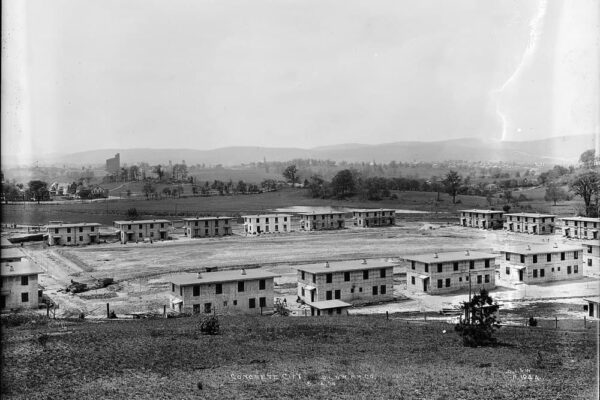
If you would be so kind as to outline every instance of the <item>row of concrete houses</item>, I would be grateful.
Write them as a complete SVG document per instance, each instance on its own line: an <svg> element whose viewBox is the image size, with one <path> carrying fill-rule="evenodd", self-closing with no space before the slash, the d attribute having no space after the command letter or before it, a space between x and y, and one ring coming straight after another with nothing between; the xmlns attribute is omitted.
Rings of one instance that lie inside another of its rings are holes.
<svg viewBox="0 0 600 400"><path fill-rule="evenodd" d="M0 311L8 311L20 309L37 309L41 301L43 292L40 286L38 277L43 271L34 263L25 257L24 253L19 249L15 248L8 248L3 246L1 253L0 268Z"/></svg>

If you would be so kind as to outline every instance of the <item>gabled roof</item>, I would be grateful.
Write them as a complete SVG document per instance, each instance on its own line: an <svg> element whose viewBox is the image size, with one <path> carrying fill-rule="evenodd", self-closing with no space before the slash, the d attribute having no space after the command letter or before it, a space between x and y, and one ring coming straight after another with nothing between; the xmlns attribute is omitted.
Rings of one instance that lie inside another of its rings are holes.
<svg viewBox="0 0 600 400"><path fill-rule="evenodd" d="M182 273L174 275L169 279L170 282L179 285L184 286L204 284L217 283L236 281L242 281L273 278L281 276L258 268L253 269L239 270L230 270L213 272L191 273Z"/></svg>
<svg viewBox="0 0 600 400"><path fill-rule="evenodd" d="M584 247L565 244L557 244L559 243L551 244L548 243L544 244L528 244L510 245L505 247L501 250L502 254L507 252L512 253L526 255L536 254L553 253L568 251L582 251Z"/></svg>
<svg viewBox="0 0 600 400"><path fill-rule="evenodd" d="M4 262L0 263L0 276L20 276L36 274L45 273L38 265L27 259L16 262Z"/></svg>
<svg viewBox="0 0 600 400"><path fill-rule="evenodd" d="M420 262L429 264L436 263L452 262L472 260L478 260L496 258L498 255L489 252L469 251L456 251L452 252L429 253L425 254L404 256L403 260Z"/></svg>
<svg viewBox="0 0 600 400"><path fill-rule="evenodd" d="M318 273L344 272L351 271L376 269L392 267L395 265L386 261L376 260L351 260L347 261L338 261L323 263L317 263L300 265L295 268L300 271L303 271L315 274Z"/></svg>

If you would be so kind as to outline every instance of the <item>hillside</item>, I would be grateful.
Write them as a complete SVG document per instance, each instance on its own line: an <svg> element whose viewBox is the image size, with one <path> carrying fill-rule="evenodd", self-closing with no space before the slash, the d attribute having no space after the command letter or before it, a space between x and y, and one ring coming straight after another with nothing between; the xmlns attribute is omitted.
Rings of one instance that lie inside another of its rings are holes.
<svg viewBox="0 0 600 400"><path fill-rule="evenodd" d="M432 142L399 142L373 145L357 144L344 144L306 149L297 148L237 147L229 147L210 150L178 149L150 149L146 148L130 149L115 148L49 156L40 160L47 163L69 163L102 164L116 153L120 153L122 163L132 164L143 161L153 164L184 161L188 164L227 165L235 165L266 160L271 161L286 161L298 158L328 159L336 161L360 162L420 161L437 162L447 160L520 162L555 164L571 164L576 163L581 153L586 150L594 147L593 135L577 135L551 138L533 141L500 141L477 139L462 139ZM11 160L8 156L3 162L10 165Z"/></svg>

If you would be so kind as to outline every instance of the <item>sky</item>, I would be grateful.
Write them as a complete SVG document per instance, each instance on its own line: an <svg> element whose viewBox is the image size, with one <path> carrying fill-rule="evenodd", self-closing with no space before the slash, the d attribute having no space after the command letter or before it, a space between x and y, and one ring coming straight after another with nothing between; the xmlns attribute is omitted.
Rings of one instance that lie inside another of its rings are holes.
<svg viewBox="0 0 600 400"><path fill-rule="evenodd" d="M2 3L2 155L30 161L43 154L64 153L107 148L175 148L208 149L231 146L301 147L305 148L346 143L384 143L402 141L431 141L471 137L504 140L525 140L596 132L600 112L598 72L600 3L594 0L453 0L217 0L153 0L28 0Z"/></svg>

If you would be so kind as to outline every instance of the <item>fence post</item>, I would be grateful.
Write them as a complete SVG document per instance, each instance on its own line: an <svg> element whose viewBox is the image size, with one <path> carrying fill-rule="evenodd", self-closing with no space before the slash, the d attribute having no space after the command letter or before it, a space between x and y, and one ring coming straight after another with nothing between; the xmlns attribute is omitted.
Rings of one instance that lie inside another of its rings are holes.
<svg viewBox="0 0 600 400"><path fill-rule="evenodd" d="M261 305L260 310L260 314L263 315L263 308Z"/></svg>
<svg viewBox="0 0 600 400"><path fill-rule="evenodd" d="M584 316L584 328L587 328L586 323L586 316Z"/></svg>
<svg viewBox="0 0 600 400"><path fill-rule="evenodd" d="M559 328L558 327L558 320L556 316L555 318L555 329Z"/></svg>
<svg viewBox="0 0 600 400"><path fill-rule="evenodd" d="M166 318L167 313L166 310L166 305L163 305L163 318Z"/></svg>
<svg viewBox="0 0 600 400"><path fill-rule="evenodd" d="M389 320L389 313L390 312L386 311L386 320Z"/></svg>
<svg viewBox="0 0 600 400"><path fill-rule="evenodd" d="M107 318L110 318L110 312L109 303L106 303L107 313Z"/></svg>

